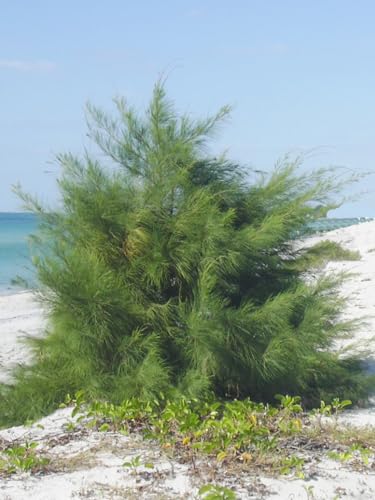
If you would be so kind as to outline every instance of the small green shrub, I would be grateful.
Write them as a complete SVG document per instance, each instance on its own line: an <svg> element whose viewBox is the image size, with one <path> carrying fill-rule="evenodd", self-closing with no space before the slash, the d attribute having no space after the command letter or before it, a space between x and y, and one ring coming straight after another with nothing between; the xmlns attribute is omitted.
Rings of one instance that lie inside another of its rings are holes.
<svg viewBox="0 0 375 500"><path fill-rule="evenodd" d="M338 336L352 332L355 323L342 321L343 302L335 292L341 281L328 277L306 282L306 275L314 271L313 259L349 256L336 245L325 243L314 249L295 251L293 240L305 227L338 205L335 199L341 186L330 168L304 173L299 171L302 158L285 158L268 174L251 182L244 168L221 155L211 156L207 153L208 140L230 112L227 106L208 119L198 120L176 113L162 86L159 82L144 116L138 114L121 99L116 100L117 120L93 107L88 107L90 136L105 155L111 167L86 155L82 160L66 153L57 157L62 170L58 181L61 203L57 209L45 208L35 199L17 190L28 208L39 215L39 231L32 237L33 259L40 285L39 292L50 316L45 337L28 340L34 352L34 364L16 368L13 383L0 385L0 425L9 425L33 419L56 408L67 394L83 389L88 396L117 403L136 396L153 401L162 391L171 399L181 396L204 398L213 391L218 397L271 401L275 393L300 393L306 406L336 397L366 398L369 385L359 362L347 354L345 359L331 351Z"/></svg>
<svg viewBox="0 0 375 500"><path fill-rule="evenodd" d="M133 475L136 475L137 473L138 468L143 466L147 469L152 469L154 468L154 464L150 462L143 463L141 456L136 456L130 459L130 461L125 461L122 466L131 469Z"/></svg>
<svg viewBox="0 0 375 500"><path fill-rule="evenodd" d="M46 457L41 456L36 450L38 443L34 442L30 442L23 445L14 446L3 450L0 456L0 473L11 474L18 472L35 472L43 469L49 464L50 460Z"/></svg>
<svg viewBox="0 0 375 500"><path fill-rule="evenodd" d="M299 479L304 479L303 467L306 461L302 458L294 455L289 457L283 458L278 465L277 469L281 475L288 475L293 472Z"/></svg>
<svg viewBox="0 0 375 500"><path fill-rule="evenodd" d="M237 497L235 492L225 487L220 486L218 485L208 484L202 486L199 490L199 498L206 500L235 500Z"/></svg>

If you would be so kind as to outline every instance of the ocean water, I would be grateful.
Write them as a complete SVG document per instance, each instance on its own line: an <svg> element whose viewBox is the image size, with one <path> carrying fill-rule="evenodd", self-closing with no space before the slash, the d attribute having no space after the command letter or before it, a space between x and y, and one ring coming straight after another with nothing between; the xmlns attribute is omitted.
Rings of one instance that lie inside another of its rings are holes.
<svg viewBox="0 0 375 500"><path fill-rule="evenodd" d="M0 293L5 291L19 288L12 282L19 276L29 282L33 280L33 275L29 249L27 241L28 236L36 230L37 224L37 220L35 215L26 213L0 213Z"/></svg>
<svg viewBox="0 0 375 500"><path fill-rule="evenodd" d="M37 230L37 219L35 215L26 213L0 213L0 294L19 289L19 285L14 284L14 280L19 276L31 284L35 278L33 274L31 260L30 252L28 244L28 236ZM369 220L368 218L349 218L341 219L327 218L316 222L309 228L308 232L320 232L345 227L363 222Z"/></svg>
<svg viewBox="0 0 375 500"><path fill-rule="evenodd" d="M373 220L373 218L365 217L358 217L356 218L327 218L318 220L314 222L311 226L313 232L324 232L341 228Z"/></svg>

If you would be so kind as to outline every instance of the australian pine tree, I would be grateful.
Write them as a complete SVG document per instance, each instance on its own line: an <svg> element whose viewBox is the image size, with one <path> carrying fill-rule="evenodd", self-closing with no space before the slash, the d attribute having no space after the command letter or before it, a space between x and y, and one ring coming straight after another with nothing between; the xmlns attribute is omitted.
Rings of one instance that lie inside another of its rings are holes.
<svg viewBox="0 0 375 500"><path fill-rule="evenodd" d="M88 106L89 135L102 152L98 159L62 154L57 159L62 170L58 182L61 200L57 208L43 207L37 200L19 191L28 209L39 215L39 229L32 239L34 262L39 282L37 290L49 316L45 336L30 341L34 356L33 364L16 369L12 382L1 387L0 413L3 424L33 418L56 407L68 393L83 389L87 395L117 402L133 396L148 398L162 394L204 397L213 393L218 397L248 397L258 400L271 400L276 393L301 394L307 404L332 396L363 397L367 388L357 358L340 355L331 348L338 337L350 334L354 324L340 320L343 304L337 293L338 278L315 275L317 257L293 241L315 220L325 216L334 205L335 194L339 188L331 170L300 171L300 159L285 158L267 175L257 177L224 156L212 156L206 152L209 141L230 112L226 106L215 115L199 121L177 113L166 96L163 84L157 83L148 109L140 115L122 99L115 100L115 119L95 107Z"/></svg>

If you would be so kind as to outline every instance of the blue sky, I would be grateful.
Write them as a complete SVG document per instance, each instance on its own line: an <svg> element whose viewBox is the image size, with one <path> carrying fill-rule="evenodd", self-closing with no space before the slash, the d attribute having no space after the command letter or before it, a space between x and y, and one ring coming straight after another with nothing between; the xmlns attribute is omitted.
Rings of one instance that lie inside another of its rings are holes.
<svg viewBox="0 0 375 500"><path fill-rule="evenodd" d="M21 210L21 204L11 192L11 185L20 181L25 190L38 195L40 199L54 204L58 197L55 180L59 170L53 160L57 153L68 151L79 153L87 146L84 106L87 101L111 109L111 97L122 94L138 107L146 106L154 83L162 71L169 74L167 88L178 109L190 111L194 115L211 113L224 104L233 104L233 113L217 141L217 150L227 149L229 156L251 167L269 171L282 155L317 148L307 166L342 165L355 172L375 171L375 3L371 0L277 0L153 1L87 0L62 2L13 0L1 4L0 32L0 211ZM354 187L357 192L365 191L355 204L349 202L337 212L337 216L375 216L375 174Z"/></svg>

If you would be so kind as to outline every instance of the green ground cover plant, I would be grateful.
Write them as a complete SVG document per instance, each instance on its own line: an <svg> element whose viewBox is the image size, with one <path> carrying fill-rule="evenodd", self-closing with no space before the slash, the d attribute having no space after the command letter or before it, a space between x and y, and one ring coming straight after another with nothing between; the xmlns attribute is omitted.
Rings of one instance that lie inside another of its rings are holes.
<svg viewBox="0 0 375 500"><path fill-rule="evenodd" d="M109 453L116 457L115 468L121 456L124 478L132 477L145 493L146 484L150 494L160 490L160 482L174 474L176 464L183 465L199 498L237 498L237 494L249 487L248 478L254 491L264 491L262 486L253 483L251 479L259 476L284 477L309 481L316 476L323 458L334 460L350 470L369 472L373 469L375 457L375 441L373 429L360 429L336 424L337 417L352 402L337 399L331 404L321 403L320 407L308 413L302 409L300 396L278 395L276 406L248 400L218 401L214 395L206 400L182 397L171 400L161 395L154 400L135 397L117 405L106 401L87 401L82 390L74 396L67 396L61 406L71 408L71 418L55 435L41 435L34 441L24 443L20 440L2 442L0 449L0 474L4 477L27 471L33 474L48 474L85 470L100 463L97 459L100 450L105 450L107 465ZM56 447L79 440L84 448L77 455L77 446L63 452L61 457L52 451ZM137 489L130 490L111 485L101 485L124 495L137 495ZM95 435L92 448L86 446L89 435ZM121 434L129 437L122 439Z"/></svg>
<svg viewBox="0 0 375 500"><path fill-rule="evenodd" d="M209 500L236 500L236 494L231 490L227 488L218 485L208 484L201 487L198 494L200 499Z"/></svg>
<svg viewBox="0 0 375 500"><path fill-rule="evenodd" d="M33 442L28 443L21 444L8 447L3 450L0 450L0 475L8 475L20 472L38 472L45 469L50 462L49 458L41 455L36 449L39 443Z"/></svg>
<svg viewBox="0 0 375 500"><path fill-rule="evenodd" d="M336 293L341 277L324 276L307 280L333 254L343 257L335 245L296 249L292 241L310 223L320 218L337 205L335 198L344 184L331 169L321 169L306 173L301 167L301 159L284 158L268 175L258 176L223 156L208 153L209 141L230 112L226 106L215 115L199 121L175 111L160 82L155 86L151 103L142 116L121 99L115 100L117 115L116 119L92 106L88 107L89 134L103 154L96 159L87 154L81 159L67 153L57 157L62 171L58 181L62 203L56 208L46 207L18 189L28 209L38 214L41 225L31 241L39 284L38 293L50 316L45 337L28 341L34 353L33 364L15 369L12 382L0 386L0 425L5 426L30 420L57 408L67 394L83 389L87 397L118 403L136 397L152 401L162 392L171 400L181 396L203 398L212 393L218 398L250 398L257 401L271 401L276 393L301 394L305 407L338 397L355 401L366 398L370 381L362 372L360 360L347 353L344 357L332 350L335 339L351 334L355 325L339 318L344 304Z"/></svg>
<svg viewBox="0 0 375 500"><path fill-rule="evenodd" d="M222 466L226 471L259 470L274 475L289 475L305 480L305 473L308 469L307 465L316 454L321 458L323 454L335 460L353 463L362 468L371 467L375 456L375 440L368 440L367 431L339 426L337 420L339 415L347 407L352 405L351 401L335 399L331 406L322 401L320 407L308 413L303 410L300 397L285 395L276 397L280 404L274 405L254 402L249 399L226 401L219 401L213 397L207 400L181 398L172 400L165 399L162 395L153 401L134 398L117 405L104 401L86 402L82 392L75 398L67 397L63 406L73 406L72 415L75 419L75 428L70 428L69 432L79 432L85 429L103 432L115 432L129 435L134 433L158 442L166 454L197 467L202 468L206 458L209 467ZM135 456L123 464L134 472L143 464L142 456Z"/></svg>

